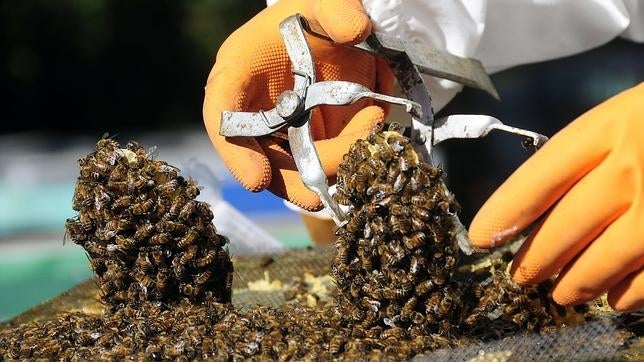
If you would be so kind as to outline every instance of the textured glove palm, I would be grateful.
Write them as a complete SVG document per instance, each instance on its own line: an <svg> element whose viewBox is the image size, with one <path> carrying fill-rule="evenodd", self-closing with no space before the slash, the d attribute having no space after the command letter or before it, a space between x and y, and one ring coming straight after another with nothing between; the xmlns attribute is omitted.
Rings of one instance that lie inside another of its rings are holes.
<svg viewBox="0 0 644 362"><path fill-rule="evenodd" d="M221 47L207 83L204 104L204 120L211 140L227 166L240 183L250 191L260 191L267 188L275 194L309 210L319 210L322 206L317 195L306 188L301 180L287 143L283 138L271 136L253 138L225 137L218 135L222 111L253 111L273 109L275 99L285 90L294 88L291 64L277 26L285 18L296 13L318 22L336 43L346 45L355 44L365 39L371 31L371 23L359 0L318 0L314 1L282 0L264 10L232 34ZM371 130L381 125L385 116L384 108L369 100L342 107L322 106L312 112L312 133L326 176L334 176L343 155L356 139L365 137ZM309 37L309 42L315 61L318 80L344 80L358 83L382 93L391 93L393 85L393 74L384 62L358 50Z"/></svg>
<svg viewBox="0 0 644 362"><path fill-rule="evenodd" d="M644 82L610 99L581 116L556 135L538 152L515 172L489 199L472 222L470 237L477 247L490 247L504 242L543 215L543 219L521 248L514 260L511 272L516 281L523 284L539 282L559 273L552 295L557 302L566 306L592 300L608 290L608 301L616 310L629 310L644 307Z"/></svg>

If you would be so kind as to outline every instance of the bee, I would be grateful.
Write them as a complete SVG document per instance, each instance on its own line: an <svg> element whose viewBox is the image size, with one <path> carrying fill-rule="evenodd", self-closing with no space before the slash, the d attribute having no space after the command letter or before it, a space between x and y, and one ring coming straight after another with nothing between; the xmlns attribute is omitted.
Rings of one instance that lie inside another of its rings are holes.
<svg viewBox="0 0 644 362"><path fill-rule="evenodd" d="M346 265L348 261L348 253L349 255L348 247L345 245L340 245L336 250L336 255L335 262L339 264L344 264Z"/></svg>
<svg viewBox="0 0 644 362"><path fill-rule="evenodd" d="M431 295L426 300L424 304L425 304L426 313L429 314L436 314L438 313L438 309L440 302L443 297L442 293L438 291L431 293Z"/></svg>
<svg viewBox="0 0 644 362"><path fill-rule="evenodd" d="M209 221L213 219L214 216L209 204L205 202L197 201L196 200L195 208L196 206L196 211L205 219Z"/></svg>
<svg viewBox="0 0 644 362"><path fill-rule="evenodd" d="M447 234L443 228L439 225L437 225L433 223L428 223L428 228L427 232L430 237L434 242L438 244L443 243L446 239Z"/></svg>
<svg viewBox="0 0 644 362"><path fill-rule="evenodd" d="M341 335L334 335L329 342L329 352L333 355L338 354L341 350L344 344L344 337Z"/></svg>
<svg viewBox="0 0 644 362"><path fill-rule="evenodd" d="M127 195L117 198L112 204L111 209L115 211L123 209L129 207L132 203L132 196L128 195Z"/></svg>
<svg viewBox="0 0 644 362"><path fill-rule="evenodd" d="M187 182L186 191L186 193L189 199L195 199L200 194L202 187L198 186L197 185L196 181L191 178L189 178Z"/></svg>
<svg viewBox="0 0 644 362"><path fill-rule="evenodd" d="M420 248L425 245L425 244L427 237L425 233L421 232L417 232L408 237L403 237L403 242L406 248L410 250L412 250Z"/></svg>
<svg viewBox="0 0 644 362"><path fill-rule="evenodd" d="M393 215L394 214L390 215L389 222L393 230L396 230L403 234L403 235L409 233L409 232L411 228L411 222L409 218L401 216Z"/></svg>
<svg viewBox="0 0 644 362"><path fill-rule="evenodd" d="M456 264L456 259L455 257L451 255L447 255L445 258L444 267L445 270L453 270Z"/></svg>
<svg viewBox="0 0 644 362"><path fill-rule="evenodd" d="M158 272L157 273L155 280L157 289L162 292L166 290L168 284L169 274L169 270L165 268L160 268Z"/></svg>
<svg viewBox="0 0 644 362"><path fill-rule="evenodd" d="M393 188L396 193L400 192L404 189L407 184L409 180L409 176L406 173L400 172L397 176L393 184Z"/></svg>
<svg viewBox="0 0 644 362"><path fill-rule="evenodd" d="M412 211L412 217L414 217L418 219L422 222L424 222L431 221L432 217L431 213L428 211L424 209L416 207ZM431 222L427 224L432 226Z"/></svg>
<svg viewBox="0 0 644 362"><path fill-rule="evenodd" d="M172 233L185 233L187 229L187 227L183 224L178 222L167 220L161 220L157 225L157 229L160 231L166 231Z"/></svg>
<svg viewBox="0 0 644 362"><path fill-rule="evenodd" d="M211 241L217 246L223 246L225 239L218 236L216 228L213 223L207 223L204 233L205 237L210 241Z"/></svg>
<svg viewBox="0 0 644 362"><path fill-rule="evenodd" d="M191 227L186 233L179 241L176 246L182 249L194 243L200 235L197 232L194 227Z"/></svg>
<svg viewBox="0 0 644 362"><path fill-rule="evenodd" d="M451 311L454 304L454 302L453 298L449 293L445 293L442 298L438 305L436 312L437 315L442 317L446 317L450 311Z"/></svg>
<svg viewBox="0 0 644 362"><path fill-rule="evenodd" d="M197 285L201 285L206 283L210 278L212 274L212 270L211 269L207 269L209 270L206 270L201 273L197 274L197 275L195 278L195 282Z"/></svg>
<svg viewBox="0 0 644 362"><path fill-rule="evenodd" d="M146 188L153 187L155 183L155 181L151 179L147 179L143 176L133 173L128 173L127 183L128 189L132 191L141 192L145 190Z"/></svg>
<svg viewBox="0 0 644 362"><path fill-rule="evenodd" d="M141 241L149 237L155 231L155 227L153 224L149 223L144 223L146 224L140 224L137 228L133 236L133 238L137 241Z"/></svg>
<svg viewBox="0 0 644 362"><path fill-rule="evenodd" d="M368 298L370 297L364 296L362 299L361 304L363 307L373 311L377 313L379 311L381 304L379 301Z"/></svg>
<svg viewBox="0 0 644 362"><path fill-rule="evenodd" d="M144 200L146 201L139 202L131 206L130 209L133 215L142 215L150 212L154 210L155 206L155 200L150 198L151 199Z"/></svg>
<svg viewBox="0 0 644 362"><path fill-rule="evenodd" d="M82 212L78 214L78 220L82 229L86 232L89 233L94 229L94 223L88 213Z"/></svg>
<svg viewBox="0 0 644 362"><path fill-rule="evenodd" d="M95 210L100 210L104 208L111 200L110 196L101 185L95 186L94 193L95 196L94 199Z"/></svg>
<svg viewBox="0 0 644 362"><path fill-rule="evenodd" d="M196 265L197 267L202 268L213 263L215 260L217 256L217 251L213 249L210 249L204 256L198 259L197 258Z"/></svg>
<svg viewBox="0 0 644 362"><path fill-rule="evenodd" d="M109 230L111 230L117 233L127 230L133 227L133 225L130 221L123 219L113 219L106 223L105 227Z"/></svg>
<svg viewBox="0 0 644 362"><path fill-rule="evenodd" d="M154 235L150 237L148 241L150 245L161 245L165 244L170 241L171 237L170 238L170 234L163 232L164 233L159 233Z"/></svg>
<svg viewBox="0 0 644 362"><path fill-rule="evenodd" d="M109 190L118 194L125 194L129 192L129 187L127 182L125 181L109 180L106 185Z"/></svg>
<svg viewBox="0 0 644 362"><path fill-rule="evenodd" d="M100 229L96 231L96 235L100 240L105 241L109 241L115 237L116 235L116 231L107 228L103 229Z"/></svg>
<svg viewBox="0 0 644 362"><path fill-rule="evenodd" d="M171 180L166 182L158 186L157 189L160 194L164 196L166 196L170 195L176 191L178 186L178 182L175 178Z"/></svg>
<svg viewBox="0 0 644 362"><path fill-rule="evenodd" d="M193 200L189 200L191 201L186 202L184 206L181 209L179 213L179 218L185 221L186 220L197 210L197 201Z"/></svg>
<svg viewBox="0 0 644 362"><path fill-rule="evenodd" d="M176 167L169 165L165 162L161 161L156 161L153 163L156 172L165 174L168 179L174 179L178 177L178 173L180 170Z"/></svg>
<svg viewBox="0 0 644 362"><path fill-rule="evenodd" d="M179 286L181 292L186 295L191 296L195 296L199 294L200 292L200 288L188 283L181 283Z"/></svg>
<svg viewBox="0 0 644 362"><path fill-rule="evenodd" d="M527 310L523 310L518 313L514 315L513 315L511 319L513 323L519 325L519 326L523 326L528 322L530 315L529 311Z"/></svg>
<svg viewBox="0 0 644 362"><path fill-rule="evenodd" d="M391 338L400 339L404 338L406 333L404 329L400 327L392 327L394 328L384 329L380 335L381 340L382 339L386 339Z"/></svg>
<svg viewBox="0 0 644 362"><path fill-rule="evenodd" d="M140 252L135 262L135 265L144 273L148 274L153 270L153 266L151 261L147 252Z"/></svg>
<svg viewBox="0 0 644 362"><path fill-rule="evenodd" d="M133 238L128 238L120 235L116 235L115 240L117 245L123 250L129 250L133 249L136 245L137 241Z"/></svg>
<svg viewBox="0 0 644 362"><path fill-rule="evenodd" d="M112 170L108 178L108 185L110 183L109 182L120 181L124 181L127 177L127 168L124 164L120 163L119 162Z"/></svg>
<svg viewBox="0 0 644 362"><path fill-rule="evenodd" d="M188 248L181 254L180 261L179 261L182 265L186 265L190 262L194 260L198 250L198 247L195 245L193 245Z"/></svg>

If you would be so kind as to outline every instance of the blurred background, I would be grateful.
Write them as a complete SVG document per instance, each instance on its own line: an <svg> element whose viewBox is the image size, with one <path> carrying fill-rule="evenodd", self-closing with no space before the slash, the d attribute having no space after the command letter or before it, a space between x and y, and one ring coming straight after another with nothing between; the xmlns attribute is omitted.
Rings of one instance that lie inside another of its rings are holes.
<svg viewBox="0 0 644 362"><path fill-rule="evenodd" d="M122 143L135 139L147 147L157 146L159 158L188 170L191 161L207 165L214 175L194 174L206 190L219 190L226 201L284 247L307 247L311 242L298 216L269 193L251 194L241 188L221 163L205 133L201 113L203 87L218 47L230 33L264 7L265 0L201 0L176 1L162 0L110 0L16 1L0 0L0 82L2 89L0 140L0 322L62 292L91 276L82 248L69 241L64 244L64 222L73 215L71 200L78 171L77 159L92 151L95 143L106 132ZM644 46L617 39L602 47L583 54L558 60L514 68L494 75L493 79L503 99L500 103L477 91L465 90L439 114L462 113L489 113L514 126L531 129L550 136L577 116L608 97L644 80ZM443 147L449 185L463 207L462 218L466 226L487 197L530 153L521 148L519 139L494 133L486 139L463 142L446 142Z"/></svg>

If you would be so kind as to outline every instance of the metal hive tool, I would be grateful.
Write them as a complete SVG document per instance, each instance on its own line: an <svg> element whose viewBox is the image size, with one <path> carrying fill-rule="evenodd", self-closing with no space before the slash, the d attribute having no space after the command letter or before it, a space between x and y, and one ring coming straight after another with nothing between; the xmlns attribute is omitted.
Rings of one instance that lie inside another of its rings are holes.
<svg viewBox="0 0 644 362"><path fill-rule="evenodd" d="M346 216L329 193L329 186L312 139L309 122L311 118L310 110L320 105L349 105L365 97L393 104L402 105L411 116L411 136L416 150L425 161L431 162L432 146L448 138L476 138L485 136L489 131L496 129L527 137L531 145L538 148L547 140L545 136L529 131L507 126L494 117L481 115L454 115L438 120L434 119L430 94L424 83L421 73L455 81L465 85L483 90L498 99L498 93L479 61L459 57L380 33L374 33L364 42L355 47L386 58L402 89L403 98L374 93L362 85L344 81L327 81L317 82L312 54L308 45L305 33L325 39L330 39L318 25L307 20L300 15L293 15L280 23L280 30L292 65L295 80L293 90L286 90L277 98L273 109L259 112L223 112L219 134L230 137L251 137L269 135L287 126L289 144L304 184L318 194L324 206L339 227L346 222ZM467 251L467 238L465 229L461 224L460 245Z"/></svg>

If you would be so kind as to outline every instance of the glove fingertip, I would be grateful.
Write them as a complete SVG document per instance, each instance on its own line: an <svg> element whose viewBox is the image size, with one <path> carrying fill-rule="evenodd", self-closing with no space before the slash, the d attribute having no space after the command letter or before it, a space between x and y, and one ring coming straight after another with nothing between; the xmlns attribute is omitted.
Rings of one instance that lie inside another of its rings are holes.
<svg viewBox="0 0 644 362"><path fill-rule="evenodd" d="M470 240L475 247L482 248L491 248L502 245L519 231L518 226L513 226L507 227L505 222L499 219L493 214L489 214L482 210L473 218L469 231Z"/></svg>
<svg viewBox="0 0 644 362"><path fill-rule="evenodd" d="M347 45L353 45L365 40L372 30L372 24L361 2L356 0L318 0L313 7L317 20L334 42Z"/></svg>

